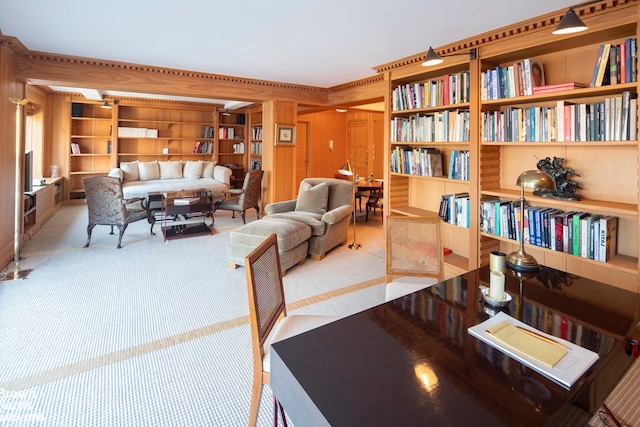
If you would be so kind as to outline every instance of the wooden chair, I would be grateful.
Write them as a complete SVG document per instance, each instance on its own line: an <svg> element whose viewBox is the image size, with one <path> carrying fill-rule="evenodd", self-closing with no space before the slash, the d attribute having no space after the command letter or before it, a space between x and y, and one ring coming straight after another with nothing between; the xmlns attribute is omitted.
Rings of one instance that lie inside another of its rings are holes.
<svg viewBox="0 0 640 427"><path fill-rule="evenodd" d="M331 322L338 319L334 317L306 315L295 315L287 316L277 241L277 234L272 234L245 258L246 280L248 293L254 367L253 384L248 426L255 426L257 420L263 384L269 384L270 376L270 343L278 341L307 331ZM286 427L286 420L283 409L274 395L274 408L273 421L276 426L279 411Z"/></svg>
<svg viewBox="0 0 640 427"><path fill-rule="evenodd" d="M442 232L442 219L436 216L429 217L389 216L387 220L386 261L386 276L385 301L389 301L440 282L444 279L444 258L441 238ZM393 281L395 276L414 276L413 280ZM432 280L423 280L428 277Z"/></svg>
<svg viewBox="0 0 640 427"><path fill-rule="evenodd" d="M93 228L97 225L107 225L111 226L110 234L114 234L113 227L118 227L119 235L117 248L121 248L122 237L128 225L133 222L146 219L151 223L151 235L154 235L153 229L155 218L144 204L144 198L138 198L124 199L119 178L106 176L83 177L83 181L88 209L87 241L84 247L89 247ZM135 205L136 201L139 205Z"/></svg>
<svg viewBox="0 0 640 427"><path fill-rule="evenodd" d="M365 222L368 222L369 211L372 210L374 216L377 208L383 210L383 190L384 184L382 181L381 184L380 189L371 191L368 197L365 208L366 210L365 218Z"/></svg>
<svg viewBox="0 0 640 427"><path fill-rule="evenodd" d="M233 211L232 218L235 218L235 212L240 212L243 221L246 225L245 214L246 210L252 208L256 210L257 219L259 219L260 209L259 204L262 188L261 183L264 171L262 170L253 170L246 173L242 188L241 190L229 190L225 192L225 199L216 203L215 210L229 210Z"/></svg>

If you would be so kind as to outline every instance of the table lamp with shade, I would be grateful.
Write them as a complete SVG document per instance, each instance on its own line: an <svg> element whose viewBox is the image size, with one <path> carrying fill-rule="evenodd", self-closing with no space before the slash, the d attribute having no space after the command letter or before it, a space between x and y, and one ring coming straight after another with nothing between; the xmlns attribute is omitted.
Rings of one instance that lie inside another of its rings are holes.
<svg viewBox="0 0 640 427"><path fill-rule="evenodd" d="M353 168L351 164L350 158L346 162L338 171L341 175L348 176L352 180L353 184L354 196L357 189L355 181L355 177L353 172ZM355 205L354 203L353 216L353 242L349 246L350 249L356 250L361 248L361 245L356 242L356 216Z"/></svg>
<svg viewBox="0 0 640 427"><path fill-rule="evenodd" d="M524 246L524 189L528 188L536 190L545 189L551 190L555 188L555 182L553 178L545 172L538 170L530 170L522 173L517 179L516 184L521 189L520 204L521 217L520 224L520 229L519 250L511 253L506 257L506 263L508 267L518 271L534 271L539 268L538 264L534 257L525 253Z"/></svg>

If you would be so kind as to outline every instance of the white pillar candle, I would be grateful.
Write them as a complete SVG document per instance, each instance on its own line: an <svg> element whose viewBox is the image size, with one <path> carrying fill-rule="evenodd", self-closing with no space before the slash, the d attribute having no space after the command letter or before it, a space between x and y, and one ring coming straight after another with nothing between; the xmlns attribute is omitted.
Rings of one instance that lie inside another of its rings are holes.
<svg viewBox="0 0 640 427"><path fill-rule="evenodd" d="M499 300L503 300L504 296L505 276L503 272L499 271L491 271L490 276L490 288L489 295L492 299Z"/></svg>

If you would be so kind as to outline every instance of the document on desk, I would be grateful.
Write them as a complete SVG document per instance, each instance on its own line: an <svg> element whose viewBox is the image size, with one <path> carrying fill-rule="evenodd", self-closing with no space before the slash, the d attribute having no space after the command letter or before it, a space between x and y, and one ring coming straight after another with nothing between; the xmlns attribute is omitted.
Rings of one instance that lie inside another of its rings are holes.
<svg viewBox="0 0 640 427"><path fill-rule="evenodd" d="M523 323L503 312L499 312L497 315L475 326L468 328L469 333L490 345L569 389L599 358L598 354L573 343L545 333Z"/></svg>

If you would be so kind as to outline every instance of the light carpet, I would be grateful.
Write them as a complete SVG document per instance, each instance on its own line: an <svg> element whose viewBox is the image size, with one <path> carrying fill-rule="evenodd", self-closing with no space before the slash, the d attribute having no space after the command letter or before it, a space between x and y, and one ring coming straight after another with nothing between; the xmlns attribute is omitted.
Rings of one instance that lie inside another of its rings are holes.
<svg viewBox="0 0 640 427"><path fill-rule="evenodd" d="M245 426L249 408L252 372L251 347L244 268L228 269L225 254L230 231L243 223L239 217L232 219L230 211L215 214L215 235L164 242L158 224L155 236L150 236L147 222L132 223L124 235L122 249L116 249L117 236L109 235L109 226L95 227L90 248L85 249L87 216L85 206L64 206L26 245L20 267L33 270L25 280L0 283L0 426ZM364 247L356 252L343 245L328 253L322 261L310 260L289 270L283 279L290 312L346 316L384 301L384 256L380 216L366 223L358 221L358 240ZM270 390L265 386L258 426L270 425L272 406ZM248 221L256 220L249 212Z"/></svg>

